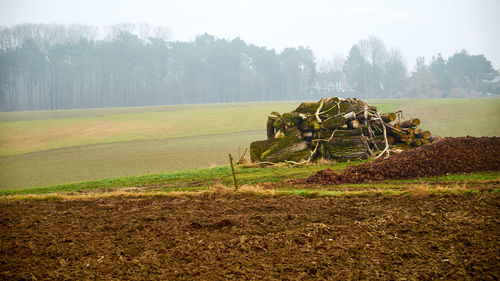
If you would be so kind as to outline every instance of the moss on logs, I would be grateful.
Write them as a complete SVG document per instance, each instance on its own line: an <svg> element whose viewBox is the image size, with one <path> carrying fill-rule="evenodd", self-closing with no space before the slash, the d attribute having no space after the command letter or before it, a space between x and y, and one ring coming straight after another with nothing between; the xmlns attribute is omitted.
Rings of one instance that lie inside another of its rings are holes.
<svg viewBox="0 0 500 281"><path fill-rule="evenodd" d="M363 111L365 103L357 100L351 99L345 99L347 100L342 100L337 103L333 101L328 102L324 102L320 113L323 113L329 116L336 115L347 112L352 111L356 113ZM303 102L293 111L297 113L308 114L315 114L320 106L321 102ZM369 106L369 110L375 110L376 107ZM338 107L338 106L340 106L340 112Z"/></svg>
<svg viewBox="0 0 500 281"><path fill-rule="evenodd" d="M293 111L297 113L308 114L315 114L321 103L317 102L303 102ZM321 111L325 111L329 110L329 114L334 115L338 114L338 110L337 105L336 103L324 103Z"/></svg>
<svg viewBox="0 0 500 281"><path fill-rule="evenodd" d="M307 141L299 141L301 142L294 143L288 146L287 146L273 154L269 156L264 160L276 163L286 161L293 161L298 162L305 159L311 154L311 150L310 150Z"/></svg>
<svg viewBox="0 0 500 281"><path fill-rule="evenodd" d="M359 128L355 129L347 130L349 129L343 130L336 130L333 138L342 138L348 136L359 136L363 134L367 134L367 126L362 124ZM315 137L319 139L329 139L331 136L334 130L328 129L323 129L317 132L316 131Z"/></svg>
<svg viewBox="0 0 500 281"><path fill-rule="evenodd" d="M306 132L312 132L314 129L314 117L310 116L303 120L301 121L299 127L301 131Z"/></svg>
<svg viewBox="0 0 500 281"><path fill-rule="evenodd" d="M282 121L285 126L290 127L299 126L302 121L302 118L297 114L299 113L284 113L281 117Z"/></svg>
<svg viewBox="0 0 500 281"><path fill-rule="evenodd" d="M325 148L327 152L331 159L338 160L350 160L365 159L368 157L367 150L363 136L347 136L343 137L333 137L331 141L327 142L324 142Z"/></svg>
<svg viewBox="0 0 500 281"><path fill-rule="evenodd" d="M268 150L269 149L279 141L279 139L275 139L273 138L268 140L258 141L252 142L250 146L250 153L251 161L253 162L257 162L261 161L260 157L263 152Z"/></svg>
<svg viewBox="0 0 500 281"><path fill-rule="evenodd" d="M298 142L302 140L300 132L297 128L290 128L292 129L288 130L284 137L278 140L276 143L260 154L260 158L259 156L260 161L265 161L267 157L281 150L286 147Z"/></svg>
<svg viewBox="0 0 500 281"><path fill-rule="evenodd" d="M330 129L334 129L343 127L346 123L346 121L344 117L342 116L335 116L322 122L321 125L323 128Z"/></svg>

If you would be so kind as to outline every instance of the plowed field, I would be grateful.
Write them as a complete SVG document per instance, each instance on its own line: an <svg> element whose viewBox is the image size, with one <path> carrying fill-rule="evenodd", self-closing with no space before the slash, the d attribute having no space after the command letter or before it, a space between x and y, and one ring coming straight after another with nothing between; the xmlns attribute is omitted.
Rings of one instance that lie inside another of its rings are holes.
<svg viewBox="0 0 500 281"><path fill-rule="evenodd" d="M309 198L294 196L248 196L211 193L203 195L135 198L117 197L68 201L0 200L0 280L81 280L90 279L165 280L189 279L216 280L239 279L342 279L460 280L464 279L495 280L500 279L500 194L493 192L481 192L476 194Z"/></svg>

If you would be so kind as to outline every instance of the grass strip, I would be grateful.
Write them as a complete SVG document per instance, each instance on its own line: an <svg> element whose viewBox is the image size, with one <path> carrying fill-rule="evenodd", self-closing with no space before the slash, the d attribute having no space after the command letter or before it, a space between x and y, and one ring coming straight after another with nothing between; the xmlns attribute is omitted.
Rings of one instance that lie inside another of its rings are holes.
<svg viewBox="0 0 500 281"><path fill-rule="evenodd" d="M281 182L285 179L307 177L320 170L331 168L337 171L342 171L348 166L357 162L344 162L335 164L292 166L276 166L264 168L236 168L238 185L251 187L244 189L249 192L266 193L292 194L309 197L324 196L334 196L346 193L354 195L395 194L426 192L447 192L447 190L464 190L468 192L473 189L477 189L477 185L485 184L497 187L500 176L499 171L464 174L456 174L436 177L402 180L391 180L375 183L348 184L321 186L311 185L298 187L279 184L273 187L256 189L252 187L264 183ZM228 166L214 168L190 170L138 176L132 176L110 179L41 187L8 189L0 190L0 197L19 195L53 195L70 193L75 196L87 194L134 194L138 196L146 195L157 192L162 193L196 193L210 191L215 186L232 186L231 172Z"/></svg>
<svg viewBox="0 0 500 281"><path fill-rule="evenodd" d="M137 176L132 176L75 183L39 187L17 188L0 190L0 196L20 194L43 194L65 192L87 191L98 189L106 189L109 191L118 188L128 187L161 186L178 190L182 190L182 188L190 188L204 186L211 186L217 183L229 185L232 181L230 168L227 166L220 167L180 171ZM348 163L340 163L333 165L315 165L270 167L264 168L236 168L238 184L254 184L266 182L280 181L289 178L293 178L306 177L320 170L328 168L333 168L340 171L349 165Z"/></svg>

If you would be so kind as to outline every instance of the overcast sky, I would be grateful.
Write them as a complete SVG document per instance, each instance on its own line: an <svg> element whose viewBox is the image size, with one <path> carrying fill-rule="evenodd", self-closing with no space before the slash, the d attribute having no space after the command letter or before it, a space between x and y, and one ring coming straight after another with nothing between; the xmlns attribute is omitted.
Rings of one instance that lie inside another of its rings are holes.
<svg viewBox="0 0 500 281"><path fill-rule="evenodd" d="M346 55L353 44L370 35L375 35L384 41L388 47L398 47L405 56L411 69L417 56L425 56L427 62L439 51L446 57L464 48L472 54L483 54L492 61L495 68L500 68L500 0L469 0L367 1L285 0L210 0L172 0L168 1L142 0L0 0L0 25L11 25L30 22L41 23L82 23L102 26L122 22L144 22L155 25L165 26L171 29L174 40L192 40L195 36L206 32L217 37L229 39L240 37L248 43L275 49L279 51L285 47L306 46L311 48L318 59L330 58L337 54Z"/></svg>

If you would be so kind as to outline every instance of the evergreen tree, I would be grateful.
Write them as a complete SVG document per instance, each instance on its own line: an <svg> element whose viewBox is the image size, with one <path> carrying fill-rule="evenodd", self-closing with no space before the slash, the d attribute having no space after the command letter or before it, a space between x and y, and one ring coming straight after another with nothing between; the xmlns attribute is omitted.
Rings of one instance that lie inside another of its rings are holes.
<svg viewBox="0 0 500 281"><path fill-rule="evenodd" d="M362 94L367 98L367 88L368 64L366 60L361 55L359 48L355 44L350 50L343 67L343 72L351 86L358 94Z"/></svg>

